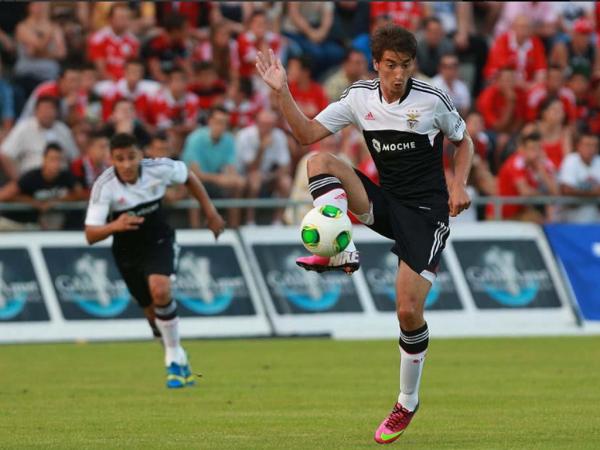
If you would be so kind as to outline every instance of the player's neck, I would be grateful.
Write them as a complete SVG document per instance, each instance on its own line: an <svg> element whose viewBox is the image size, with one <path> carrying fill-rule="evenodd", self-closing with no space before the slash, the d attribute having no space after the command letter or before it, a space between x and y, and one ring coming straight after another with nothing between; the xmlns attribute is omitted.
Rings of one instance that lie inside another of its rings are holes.
<svg viewBox="0 0 600 450"><path fill-rule="evenodd" d="M380 88L384 100L389 104L394 103L399 101L399 99L403 97L406 91L406 85L404 86L403 87L401 91L393 93L389 90L387 90L382 84Z"/></svg>

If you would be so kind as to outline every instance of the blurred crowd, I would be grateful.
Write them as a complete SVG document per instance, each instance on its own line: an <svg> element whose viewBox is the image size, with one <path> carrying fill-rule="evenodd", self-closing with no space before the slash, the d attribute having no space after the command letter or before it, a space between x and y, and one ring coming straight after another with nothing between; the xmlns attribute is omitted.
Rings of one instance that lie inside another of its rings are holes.
<svg viewBox="0 0 600 450"><path fill-rule="evenodd" d="M374 77L369 46L369 33L390 22L417 33L417 77L447 91L465 120L477 150L468 188L473 196L600 195L600 55L600 2L235 2L54 2L3 2L0 18L0 202L23 201L33 205L32 212L2 213L0 228L18 228L24 223L36 223L43 228L81 228L82 214L51 214L57 202L86 200L95 179L110 165L108 140L116 131L133 133L147 156L182 159L203 182L212 198L277 198L310 199L305 176L306 159L313 152L333 152L377 181L377 172L359 131L351 127L308 148L295 141L271 93L255 73L256 52L272 49L286 66L290 89L303 113L312 118L356 80ZM492 206L469 209L459 220L482 220L500 215L506 219L536 221L599 221L598 205L573 206L506 205L498 213ZM306 210L290 208L259 213L251 209L228 209L228 226L257 223L298 223ZM452 145L446 141L444 149L447 179L452 179ZM172 188L165 200L172 202L187 198L186 188ZM203 224L199 210L191 209L186 219L193 228Z"/></svg>

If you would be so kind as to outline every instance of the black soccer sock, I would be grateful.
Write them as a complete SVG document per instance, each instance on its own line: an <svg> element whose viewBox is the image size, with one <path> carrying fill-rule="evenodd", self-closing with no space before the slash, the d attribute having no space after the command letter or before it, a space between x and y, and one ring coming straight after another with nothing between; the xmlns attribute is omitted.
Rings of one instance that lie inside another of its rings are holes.
<svg viewBox="0 0 600 450"><path fill-rule="evenodd" d="M314 200L335 189L343 189L341 182L338 178L330 174L319 174L308 178L309 180L308 188Z"/></svg>
<svg viewBox="0 0 600 450"><path fill-rule="evenodd" d="M427 324L426 322L423 326L415 330L410 331L406 331L401 328L399 342L400 347L406 352L412 354L416 354L424 352L427 349L429 340L429 333Z"/></svg>

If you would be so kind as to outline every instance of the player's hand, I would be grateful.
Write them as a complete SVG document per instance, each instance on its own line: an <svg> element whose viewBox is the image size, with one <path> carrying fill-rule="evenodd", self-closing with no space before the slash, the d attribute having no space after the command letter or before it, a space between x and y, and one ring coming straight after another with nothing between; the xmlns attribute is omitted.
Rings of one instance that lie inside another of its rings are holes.
<svg viewBox="0 0 600 450"><path fill-rule="evenodd" d="M225 221L219 213L215 211L215 213L207 217L207 224L208 228L212 231L215 237L215 240L217 240L220 234L224 231L225 227Z"/></svg>
<svg viewBox="0 0 600 450"><path fill-rule="evenodd" d="M280 92L286 84L287 80L286 72L282 65L281 61L276 57L272 49L269 50L267 55L259 51L256 58L256 67L258 72L267 85L276 92Z"/></svg>
<svg viewBox="0 0 600 450"><path fill-rule="evenodd" d="M129 215L128 213L122 213L114 222L114 231L117 232L130 231L139 229L139 226L144 222L144 218L133 215Z"/></svg>
<svg viewBox="0 0 600 450"><path fill-rule="evenodd" d="M448 201L450 216L455 217L461 212L469 207L471 203L470 197L466 189L466 186L462 183L458 182L452 184L449 194L449 201Z"/></svg>

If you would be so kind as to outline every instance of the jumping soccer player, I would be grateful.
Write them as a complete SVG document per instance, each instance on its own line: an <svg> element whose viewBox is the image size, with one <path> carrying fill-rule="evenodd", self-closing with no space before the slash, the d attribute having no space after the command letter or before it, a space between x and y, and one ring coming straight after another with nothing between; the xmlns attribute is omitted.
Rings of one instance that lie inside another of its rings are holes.
<svg viewBox="0 0 600 450"><path fill-rule="evenodd" d="M107 169L95 182L92 189L85 222L85 232L88 243L92 244L113 235L112 251L119 270L130 292L144 310L156 336L162 336L165 352L165 361L167 368L167 388L180 388L194 383L187 356L180 344L176 303L171 297L171 287L170 278L175 272L177 250L174 231L166 222L161 206L161 201L168 186L175 183L186 185L190 192L199 202L207 218L207 226L217 238L224 229L225 222L216 210L200 181L187 168L184 163L166 158L144 159L134 136L124 133L114 135L110 142L110 149L113 166ZM113 221L106 222L110 213Z"/></svg>
<svg viewBox="0 0 600 450"><path fill-rule="evenodd" d="M411 77L415 67L416 41L412 33L395 25L388 25L377 30L372 37L371 46L375 69L379 75L378 79L355 82L334 102L310 120L300 111L290 93L284 68L271 51L268 56L258 53L256 66L260 75L277 95L280 107L296 138L304 145L309 145L351 124L360 128L380 176L381 186L376 185L365 176L331 154L318 153L308 161L309 188L316 206L331 204L345 211L349 208L363 223L378 233L395 241L392 251L400 258L396 280L396 306L400 329L400 394L392 411L376 430L374 439L379 443L390 443L396 440L408 426L419 405L418 389L429 339L428 328L423 316L425 299L435 277L436 269L449 232L448 215L456 216L471 204L465 187L471 165L473 145L464 122L446 93ZM299 258L296 263L307 270L343 270L349 273L359 269L359 255L352 242L345 251L329 259L317 256ZM453 180L447 188L442 162L442 146L444 134L456 145Z"/></svg>

